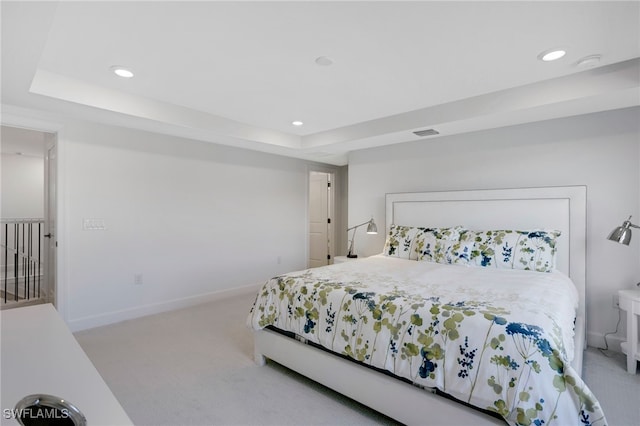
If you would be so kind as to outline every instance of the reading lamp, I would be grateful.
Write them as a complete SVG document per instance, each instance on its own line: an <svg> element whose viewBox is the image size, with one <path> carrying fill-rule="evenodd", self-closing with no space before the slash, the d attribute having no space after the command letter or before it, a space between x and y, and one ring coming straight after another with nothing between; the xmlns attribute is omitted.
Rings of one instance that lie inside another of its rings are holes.
<svg viewBox="0 0 640 426"><path fill-rule="evenodd" d="M630 218L623 222L622 226L618 226L612 231L608 237L609 240L620 243L625 245L629 245L631 239L632 233L631 228L640 228L640 226L630 223L631 216L628 217Z"/></svg>
<svg viewBox="0 0 640 426"><path fill-rule="evenodd" d="M355 235L358 228L365 225L368 225L366 230L367 234L377 234L377 227L375 223L373 217L368 221L354 226L347 229L347 232L354 229L350 244L349 249L347 256L349 258L357 258L357 254L353 254Z"/></svg>

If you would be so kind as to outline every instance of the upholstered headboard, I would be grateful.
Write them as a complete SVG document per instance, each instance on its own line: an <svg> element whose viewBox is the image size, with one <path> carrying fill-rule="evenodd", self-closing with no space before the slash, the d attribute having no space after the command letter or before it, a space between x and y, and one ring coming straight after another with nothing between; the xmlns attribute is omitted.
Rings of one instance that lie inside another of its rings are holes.
<svg viewBox="0 0 640 426"><path fill-rule="evenodd" d="M577 287L580 297L579 315L584 318L586 291L586 186L581 186L552 187L446 191L386 194L386 226L387 234L392 224L410 226L447 227L460 225L472 230L515 229L519 230L548 229L560 230L562 234L558 241L557 261L556 268L569 276Z"/></svg>

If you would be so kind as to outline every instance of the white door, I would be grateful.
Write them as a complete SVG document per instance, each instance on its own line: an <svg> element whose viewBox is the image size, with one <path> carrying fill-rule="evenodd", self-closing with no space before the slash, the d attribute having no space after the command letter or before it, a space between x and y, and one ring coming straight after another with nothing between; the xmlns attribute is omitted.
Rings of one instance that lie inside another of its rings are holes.
<svg viewBox="0 0 640 426"><path fill-rule="evenodd" d="M331 258L331 235L330 231L331 227L331 217L330 213L331 205L331 175L327 173L311 171L309 178L309 251L308 267L311 268L330 264Z"/></svg>
<svg viewBox="0 0 640 426"><path fill-rule="evenodd" d="M44 274L46 301L51 303L57 307L56 292L56 253L57 249L56 204L57 186L56 182L57 166L57 155L56 134L46 134L45 182L45 249L45 261Z"/></svg>

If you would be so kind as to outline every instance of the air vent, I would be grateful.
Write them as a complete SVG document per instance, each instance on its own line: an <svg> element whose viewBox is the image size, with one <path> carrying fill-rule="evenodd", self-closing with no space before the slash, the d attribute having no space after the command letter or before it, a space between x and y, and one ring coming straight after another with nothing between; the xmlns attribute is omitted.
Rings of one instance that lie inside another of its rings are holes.
<svg viewBox="0 0 640 426"><path fill-rule="evenodd" d="M416 135L421 137L428 136L432 136L437 135L440 133L434 129L426 129L424 130L423 130L412 132Z"/></svg>

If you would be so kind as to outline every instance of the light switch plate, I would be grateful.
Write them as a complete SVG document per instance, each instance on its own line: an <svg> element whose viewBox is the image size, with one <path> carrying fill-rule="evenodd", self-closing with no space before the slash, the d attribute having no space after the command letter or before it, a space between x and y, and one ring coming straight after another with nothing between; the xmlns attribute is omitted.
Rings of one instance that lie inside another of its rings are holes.
<svg viewBox="0 0 640 426"><path fill-rule="evenodd" d="M100 218L86 218L84 219L83 220L83 230L88 230L92 231L99 230L101 231L106 230L106 224L104 219Z"/></svg>

